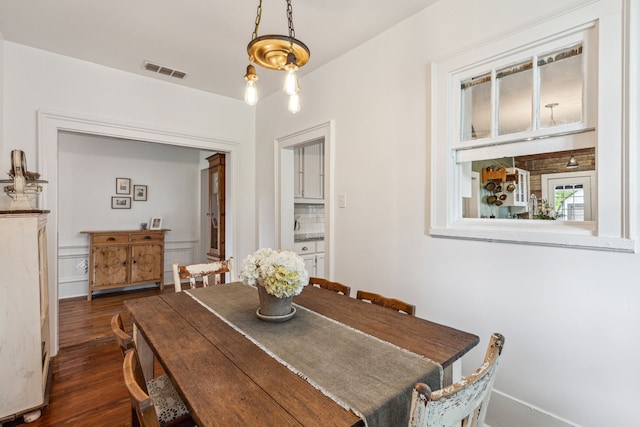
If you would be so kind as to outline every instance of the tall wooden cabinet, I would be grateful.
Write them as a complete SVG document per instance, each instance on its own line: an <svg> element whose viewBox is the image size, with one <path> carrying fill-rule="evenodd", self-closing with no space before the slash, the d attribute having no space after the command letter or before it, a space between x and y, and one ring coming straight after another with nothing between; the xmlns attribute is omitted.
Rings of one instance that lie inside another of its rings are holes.
<svg viewBox="0 0 640 427"><path fill-rule="evenodd" d="M164 247L165 233L168 229L155 230L111 231L82 231L90 236L89 248L88 281L88 294L87 299L91 300L94 291L118 288L149 283L157 283L162 291L164 284Z"/></svg>
<svg viewBox="0 0 640 427"><path fill-rule="evenodd" d="M0 234L2 241L0 245L0 364L0 423L31 411L37 411L46 404L47 392L50 368L50 337L46 227L47 211L0 211Z"/></svg>
<svg viewBox="0 0 640 427"><path fill-rule="evenodd" d="M210 261L217 261L225 259L225 243L226 201L225 186L226 188L226 176L225 153L217 153L207 158L209 165L209 202L207 214L208 220L208 235L210 244L207 253L207 259Z"/></svg>

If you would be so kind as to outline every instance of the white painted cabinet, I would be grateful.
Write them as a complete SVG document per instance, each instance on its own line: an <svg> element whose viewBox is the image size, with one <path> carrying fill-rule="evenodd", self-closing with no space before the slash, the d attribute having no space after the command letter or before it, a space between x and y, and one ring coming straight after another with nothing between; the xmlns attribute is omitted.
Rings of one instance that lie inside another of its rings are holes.
<svg viewBox="0 0 640 427"><path fill-rule="evenodd" d="M303 241L303 242L294 242L294 251L301 256L305 263L305 267L311 277L325 277L324 264L324 241Z"/></svg>
<svg viewBox="0 0 640 427"><path fill-rule="evenodd" d="M530 183L530 175L529 171L517 168L507 168L507 177L517 177L517 180L502 183L503 191L507 190L510 184L514 185L515 189L512 191L507 191L504 193L507 197L504 201L503 206L511 206L524 207L528 206L528 202L530 191L529 187Z"/></svg>
<svg viewBox="0 0 640 427"><path fill-rule="evenodd" d="M2 211L0 215L0 234L2 241L0 248L0 269L2 276L0 283L0 385L0 422L31 411L37 411L44 405L50 364L50 341L46 229L46 213L41 211L24 213Z"/></svg>
<svg viewBox="0 0 640 427"><path fill-rule="evenodd" d="M314 276L315 278L316 264L316 254L309 254L307 255L301 255L301 257L304 261L306 270L309 274L309 276Z"/></svg>
<svg viewBox="0 0 640 427"><path fill-rule="evenodd" d="M309 203L322 203L324 198L324 146L323 142L317 142L301 147L295 148L294 155L294 198L296 202Z"/></svg>
<svg viewBox="0 0 640 427"><path fill-rule="evenodd" d="M315 277L319 277L324 278L328 276L325 273L325 256L324 252L320 253L316 253L316 270Z"/></svg>

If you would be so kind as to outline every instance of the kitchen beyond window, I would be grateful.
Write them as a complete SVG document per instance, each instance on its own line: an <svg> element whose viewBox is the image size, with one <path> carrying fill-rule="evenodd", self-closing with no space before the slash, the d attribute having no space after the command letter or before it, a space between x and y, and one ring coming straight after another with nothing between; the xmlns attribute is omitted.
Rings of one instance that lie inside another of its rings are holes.
<svg viewBox="0 0 640 427"><path fill-rule="evenodd" d="M628 143L620 126L624 103L623 58L618 54L623 51L625 32L613 15L603 19L596 18L602 11L586 7L571 13L515 31L510 35L431 65L434 94L432 98L431 213L429 232L432 236L579 247L621 251L635 251L626 226L630 208L621 195L625 177L619 173L621 164L628 164L624 148ZM591 218L580 216L577 195L564 188L543 196L541 178L543 174L585 172L594 174ZM540 211L564 209L557 221L549 221ZM583 161L578 167L568 161L578 153ZM496 214L502 207L509 207L507 214ZM548 170L540 167L541 162L554 166Z"/></svg>

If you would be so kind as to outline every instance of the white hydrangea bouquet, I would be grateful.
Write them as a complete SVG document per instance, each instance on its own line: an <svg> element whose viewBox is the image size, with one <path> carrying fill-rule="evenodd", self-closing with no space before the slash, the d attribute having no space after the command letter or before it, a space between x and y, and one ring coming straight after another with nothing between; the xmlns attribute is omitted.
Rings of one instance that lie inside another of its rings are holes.
<svg viewBox="0 0 640 427"><path fill-rule="evenodd" d="M304 262L302 258L294 252L289 250L275 250L268 248L263 248L247 256L244 260L241 269L240 278L247 281L251 285L260 285L264 287L268 293L279 298L294 296L300 294L303 287L307 285L309 280L309 275L305 268Z"/></svg>

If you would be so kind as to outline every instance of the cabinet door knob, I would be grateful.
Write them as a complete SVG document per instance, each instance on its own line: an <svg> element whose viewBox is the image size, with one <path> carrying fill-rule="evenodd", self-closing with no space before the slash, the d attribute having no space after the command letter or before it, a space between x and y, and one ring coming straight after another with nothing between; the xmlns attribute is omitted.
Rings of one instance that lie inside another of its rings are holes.
<svg viewBox="0 0 640 427"><path fill-rule="evenodd" d="M305 251L309 250L308 247L305 246L300 250Z"/></svg>
<svg viewBox="0 0 640 427"><path fill-rule="evenodd" d="M114 241L117 240L113 237L109 237L108 236L107 241Z"/></svg>
<svg viewBox="0 0 640 427"><path fill-rule="evenodd" d="M144 236L144 240L151 240L152 238L153 237L146 235L148 236Z"/></svg>

